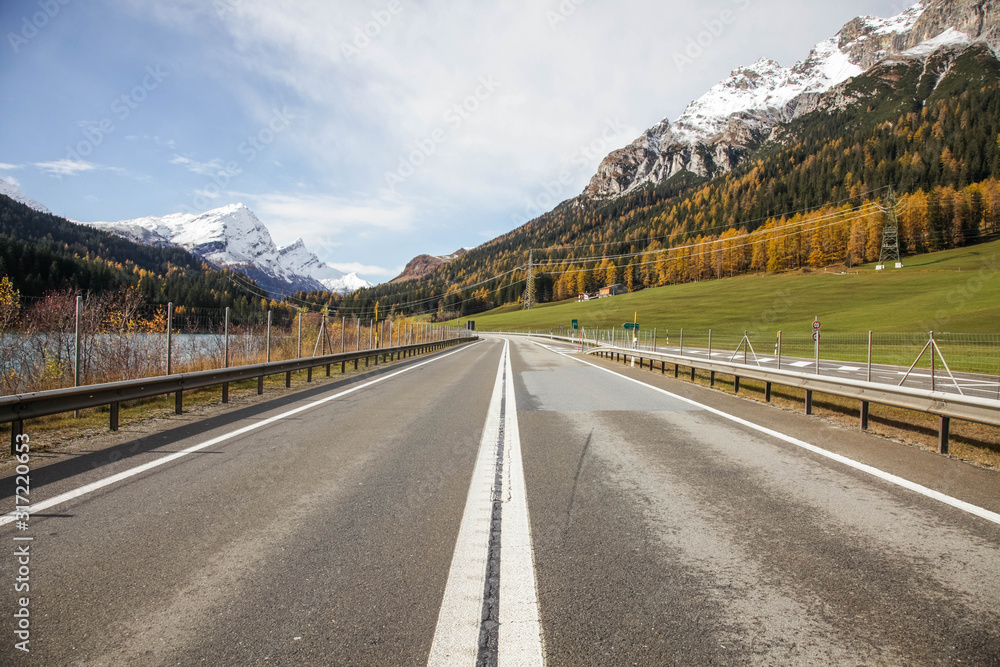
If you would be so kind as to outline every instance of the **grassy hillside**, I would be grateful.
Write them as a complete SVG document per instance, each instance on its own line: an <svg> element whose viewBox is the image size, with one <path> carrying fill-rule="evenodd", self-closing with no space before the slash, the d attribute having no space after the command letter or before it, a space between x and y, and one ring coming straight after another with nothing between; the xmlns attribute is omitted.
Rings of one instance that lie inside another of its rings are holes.
<svg viewBox="0 0 1000 667"><path fill-rule="evenodd" d="M478 330L511 330L568 328L573 318L588 327L620 326L637 312L644 329L703 331L712 328L717 331L808 331L815 315L821 317L824 333L842 333L866 331L895 332L939 331L971 333L995 333L1000 331L1000 241L903 259L906 268L875 271L873 264L856 267L843 274L830 269L826 272L767 274L668 286L587 302L573 301L540 305L529 311L518 310L514 304L475 316Z"/></svg>

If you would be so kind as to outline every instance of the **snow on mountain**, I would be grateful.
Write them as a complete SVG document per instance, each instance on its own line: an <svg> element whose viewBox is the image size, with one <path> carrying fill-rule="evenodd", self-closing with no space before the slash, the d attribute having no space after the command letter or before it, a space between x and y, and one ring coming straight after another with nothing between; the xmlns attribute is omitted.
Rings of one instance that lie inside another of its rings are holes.
<svg viewBox="0 0 1000 667"><path fill-rule="evenodd" d="M216 266L234 268L246 273L271 293L284 294L300 290L313 291L326 290L346 293L372 285L355 274L345 274L322 262L306 248L302 238L283 248L276 246L267 228L248 207L242 204L232 204L197 215L180 213L159 217L153 216L124 221L82 223L144 244L182 247Z"/></svg>
<svg viewBox="0 0 1000 667"><path fill-rule="evenodd" d="M0 195L4 195L29 207L39 212L51 214L51 211L38 202L30 198L15 184L0 178Z"/></svg>
<svg viewBox="0 0 1000 667"><path fill-rule="evenodd" d="M328 291L340 293L350 293L359 289L374 286L369 282L361 278L355 273L345 273L335 268L328 263L321 262L317 256L306 249L303 239L299 238L294 243L279 250L279 262L291 272L295 274L308 276L320 282Z"/></svg>
<svg viewBox="0 0 1000 667"><path fill-rule="evenodd" d="M805 59L787 68L768 58L738 69L687 106L673 124L665 118L629 145L610 154L602 162L583 195L593 197L616 196L644 186L662 182L684 169L710 178L733 170L754 148L769 138L774 128L816 108L819 97L891 57L927 58L942 48L960 48L978 41L988 43L995 51L1000 44L1000 20L978 0L922 0L892 18L859 17L846 24L833 38L817 43Z"/></svg>
<svg viewBox="0 0 1000 667"><path fill-rule="evenodd" d="M349 294L360 289L372 287L372 283L358 276L357 272L350 272L337 279L319 279L328 291L345 294Z"/></svg>
<svg viewBox="0 0 1000 667"><path fill-rule="evenodd" d="M944 48L953 47L963 48L969 46L973 43L969 36L953 28L949 28L944 32L937 36L904 51L900 55L904 57L924 59Z"/></svg>

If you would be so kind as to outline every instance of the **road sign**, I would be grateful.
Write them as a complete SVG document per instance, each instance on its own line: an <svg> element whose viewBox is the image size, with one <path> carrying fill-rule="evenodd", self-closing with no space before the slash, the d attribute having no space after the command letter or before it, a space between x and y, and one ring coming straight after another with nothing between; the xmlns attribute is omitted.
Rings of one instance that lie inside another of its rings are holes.
<svg viewBox="0 0 1000 667"><path fill-rule="evenodd" d="M571 321L571 325L574 330L578 330L578 320L576 319L572 319Z"/></svg>
<svg viewBox="0 0 1000 667"><path fill-rule="evenodd" d="M623 323L623 328L627 330L637 330L640 328L638 323L632 323L627 322Z"/></svg>
<svg viewBox="0 0 1000 667"><path fill-rule="evenodd" d="M812 333L812 339L815 341L819 341L820 337L820 332L821 331L817 330Z"/></svg>
<svg viewBox="0 0 1000 667"><path fill-rule="evenodd" d="M812 323L812 326L814 330L819 330L821 327L821 323L817 320Z"/></svg>

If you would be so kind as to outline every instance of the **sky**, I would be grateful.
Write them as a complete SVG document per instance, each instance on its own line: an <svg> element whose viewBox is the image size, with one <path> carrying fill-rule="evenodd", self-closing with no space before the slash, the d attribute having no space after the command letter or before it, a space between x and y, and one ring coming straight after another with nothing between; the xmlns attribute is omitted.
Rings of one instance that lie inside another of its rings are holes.
<svg viewBox="0 0 1000 667"><path fill-rule="evenodd" d="M280 247L301 238L322 260L376 282L390 280L417 254L441 255L480 244L513 229L582 191L605 155L629 143L662 118L675 119L687 105L736 68L767 56L788 67L857 15L895 16L911 3L895 0L845 0L835 3L776 0L512 0L502 3L437 0L285 0L4 0L0 5L0 175L60 216L79 221L110 221L181 212L199 213L239 201L252 208Z"/></svg>

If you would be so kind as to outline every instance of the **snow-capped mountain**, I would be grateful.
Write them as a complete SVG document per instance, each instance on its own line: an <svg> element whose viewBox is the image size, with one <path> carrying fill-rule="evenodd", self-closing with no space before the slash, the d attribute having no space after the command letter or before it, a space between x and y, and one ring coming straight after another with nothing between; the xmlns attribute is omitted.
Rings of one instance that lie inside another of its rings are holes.
<svg viewBox="0 0 1000 667"><path fill-rule="evenodd" d="M180 213L159 217L148 217L124 221L83 223L147 245L182 247L216 266L238 269L255 280L271 294L286 294L300 290L349 292L372 285L355 274L346 274L321 261L306 248L301 238L283 249L276 246L267 228L248 207L242 204L232 204L197 215Z"/></svg>
<svg viewBox="0 0 1000 667"><path fill-rule="evenodd" d="M4 195L29 207L39 212L50 214L52 212L43 205L24 194L18 186L4 179L0 179L0 195Z"/></svg>
<svg viewBox="0 0 1000 667"><path fill-rule="evenodd" d="M730 76L690 103L673 124L665 118L632 143L605 157L583 195L600 198L619 195L649 184L662 183L683 169L708 178L723 174L741 164L751 151L769 138L775 128L817 108L827 94L890 58L926 59L943 49L960 50L978 42L1000 49L1000 21L990 3L982 0L922 0L893 18L859 17L846 24L833 38L818 43L805 59L786 69L773 60L762 59L749 66L735 69Z"/></svg>
<svg viewBox="0 0 1000 667"><path fill-rule="evenodd" d="M362 288L371 287L371 283L360 277L355 272L345 273L326 263L321 262L316 255L306 249L303 239L299 238L291 245L279 249L279 262L291 272L296 275L308 276L320 282L328 291L340 293L350 293Z"/></svg>

